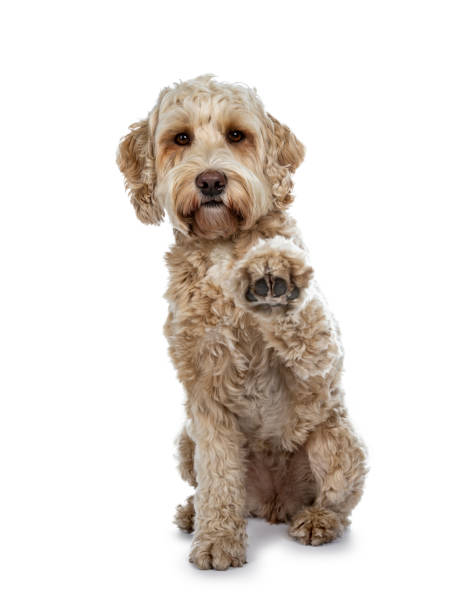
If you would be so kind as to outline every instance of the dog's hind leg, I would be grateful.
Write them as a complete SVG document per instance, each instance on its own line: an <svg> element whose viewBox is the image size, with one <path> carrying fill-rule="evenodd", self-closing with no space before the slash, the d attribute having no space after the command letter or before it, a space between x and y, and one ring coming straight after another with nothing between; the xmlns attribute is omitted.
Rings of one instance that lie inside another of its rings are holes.
<svg viewBox="0 0 459 612"><path fill-rule="evenodd" d="M174 522L180 529L190 533L194 530L194 519L195 515L194 500L194 496L189 496L184 505L178 505L176 511Z"/></svg>
<svg viewBox="0 0 459 612"><path fill-rule="evenodd" d="M179 470L182 478L192 486L197 487L196 476L194 466L194 462L195 444L188 434L185 426L179 436L177 441L179 465ZM194 518L195 514L194 501L194 496L190 496L183 505L178 505L175 513L174 522L179 528L190 533L194 530Z"/></svg>
<svg viewBox="0 0 459 612"><path fill-rule="evenodd" d="M309 436L304 448L300 452L306 451L306 456L317 486L317 493L313 504L302 508L292 518L289 528L289 534L303 544L317 545L331 541L340 536L349 522L348 516L361 497L366 470L365 454L361 443L352 430L346 418L336 416L321 425Z"/></svg>
<svg viewBox="0 0 459 612"><path fill-rule="evenodd" d="M196 488L197 484L194 464L195 444L188 434L185 426L179 436L177 441L179 465L179 470L182 478L192 486Z"/></svg>

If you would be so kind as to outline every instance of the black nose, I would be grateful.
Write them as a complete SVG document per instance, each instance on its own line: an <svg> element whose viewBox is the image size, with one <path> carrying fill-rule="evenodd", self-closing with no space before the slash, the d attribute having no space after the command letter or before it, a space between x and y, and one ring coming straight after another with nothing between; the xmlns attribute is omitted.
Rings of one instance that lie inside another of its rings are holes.
<svg viewBox="0 0 459 612"><path fill-rule="evenodd" d="M207 170L198 175L195 180L196 185L204 196L213 196L220 195L224 191L227 181L226 177L223 173L213 170Z"/></svg>

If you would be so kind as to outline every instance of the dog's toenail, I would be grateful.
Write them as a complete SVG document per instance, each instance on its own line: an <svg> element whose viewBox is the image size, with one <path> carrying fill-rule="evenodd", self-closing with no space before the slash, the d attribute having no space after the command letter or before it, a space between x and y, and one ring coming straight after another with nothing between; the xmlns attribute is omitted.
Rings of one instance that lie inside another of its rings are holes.
<svg viewBox="0 0 459 612"><path fill-rule="evenodd" d="M299 295L299 288L295 286L295 287L291 293L289 295L287 299L290 300L292 300L298 297Z"/></svg>
<svg viewBox="0 0 459 612"><path fill-rule="evenodd" d="M268 286L264 278L260 278L255 282L254 289L256 294L263 297L267 296L268 292Z"/></svg>
<svg viewBox="0 0 459 612"><path fill-rule="evenodd" d="M287 285L284 279L278 277L274 279L273 292L273 294L276 298L285 294L287 290Z"/></svg>
<svg viewBox="0 0 459 612"><path fill-rule="evenodd" d="M250 288L248 289L247 290L245 296L248 301L252 302L256 302L257 300L255 296L251 293Z"/></svg>

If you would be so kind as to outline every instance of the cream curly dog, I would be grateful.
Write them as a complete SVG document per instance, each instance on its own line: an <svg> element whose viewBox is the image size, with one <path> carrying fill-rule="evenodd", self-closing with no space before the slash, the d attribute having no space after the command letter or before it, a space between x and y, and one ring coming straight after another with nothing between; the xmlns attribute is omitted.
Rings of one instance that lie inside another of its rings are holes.
<svg viewBox="0 0 459 612"><path fill-rule="evenodd" d="M180 528L195 533L190 558L201 569L241 567L246 561L246 516L262 517L271 522L287 522L289 535L304 544L319 545L339 537L348 523L348 516L361 497L366 468L363 448L348 420L340 384L343 356L338 327L314 281L308 255L292 219L285 213L292 200L292 175L304 158L304 147L287 127L266 112L255 91L240 85L218 83L207 75L162 90L148 118L135 124L121 142L117 159L137 214L144 223L160 223L166 210L174 229L175 243L166 256L171 279L166 295L170 309L165 328L171 356L187 395L187 423L179 439L180 472L197 491L177 511L175 521Z"/></svg>

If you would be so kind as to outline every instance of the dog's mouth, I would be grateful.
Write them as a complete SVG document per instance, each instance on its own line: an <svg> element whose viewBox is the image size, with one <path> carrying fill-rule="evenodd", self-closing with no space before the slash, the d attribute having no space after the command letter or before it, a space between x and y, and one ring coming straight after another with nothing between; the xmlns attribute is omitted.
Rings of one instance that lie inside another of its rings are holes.
<svg viewBox="0 0 459 612"><path fill-rule="evenodd" d="M203 206L207 208L217 208L225 205L222 199L220 198L213 198L215 199L204 200L201 202L201 206Z"/></svg>

